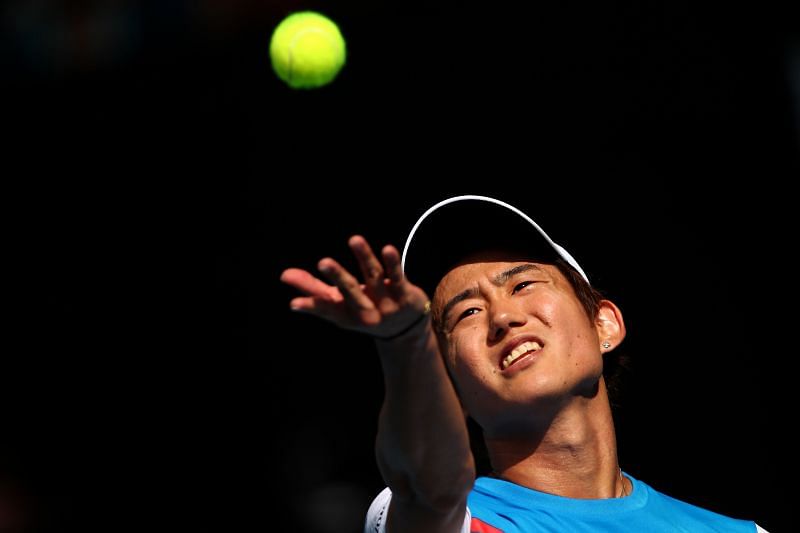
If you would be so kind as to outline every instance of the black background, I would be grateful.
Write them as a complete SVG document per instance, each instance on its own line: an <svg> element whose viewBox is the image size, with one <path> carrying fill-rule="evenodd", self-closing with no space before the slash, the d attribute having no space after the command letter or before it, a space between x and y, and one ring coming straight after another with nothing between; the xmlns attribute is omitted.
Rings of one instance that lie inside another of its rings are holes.
<svg viewBox="0 0 800 533"><path fill-rule="evenodd" d="M293 292L277 281L286 266L311 268L327 254L351 264L345 240L357 231L375 243L402 244L414 220L432 203L455 194L492 194L525 210L578 259L596 286L613 298L624 311L633 366L617 416L621 462L626 471L671 495L729 515L755 520L773 533L789 530L789 499L780 487L794 466L788 433L795 405L789 361L794 357L793 183L798 171L790 60L797 35L789 12L690 2L538 5L333 2L52 2L12 2L3 16L6 127L4 177L7 340L1 360L0 531L358 531L368 502L383 487L372 453L383 380L369 340L287 310ZM272 74L267 51L270 32L285 14L302 8L319 9L339 22L349 47L348 63L334 84L317 91L293 92Z"/></svg>

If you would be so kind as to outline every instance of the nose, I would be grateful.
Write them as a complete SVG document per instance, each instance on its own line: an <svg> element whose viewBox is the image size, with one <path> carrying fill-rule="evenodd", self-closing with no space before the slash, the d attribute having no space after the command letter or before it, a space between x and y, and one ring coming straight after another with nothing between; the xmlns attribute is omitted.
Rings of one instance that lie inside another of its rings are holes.
<svg viewBox="0 0 800 533"><path fill-rule="evenodd" d="M490 310L490 322L489 329L491 341L496 341L502 339L512 328L524 326L528 320L525 313L521 311L515 303L510 301L506 301L493 304Z"/></svg>

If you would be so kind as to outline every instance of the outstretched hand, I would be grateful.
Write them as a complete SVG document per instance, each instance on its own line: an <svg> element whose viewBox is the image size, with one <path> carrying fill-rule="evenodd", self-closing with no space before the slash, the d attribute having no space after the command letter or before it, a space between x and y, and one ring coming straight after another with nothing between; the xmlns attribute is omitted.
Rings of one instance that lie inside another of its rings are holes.
<svg viewBox="0 0 800 533"><path fill-rule="evenodd" d="M290 306L293 310L306 312L329 321L342 328L358 331L377 337L389 338L403 331L426 312L429 299L422 289L410 283L403 275L399 253L396 247L388 245L381 250L382 262L378 259L363 236L351 236L348 243L355 256L364 279L362 283L332 258L324 258L319 261L318 268L329 284L303 269L289 268L282 273L280 280L306 294L290 300Z"/></svg>

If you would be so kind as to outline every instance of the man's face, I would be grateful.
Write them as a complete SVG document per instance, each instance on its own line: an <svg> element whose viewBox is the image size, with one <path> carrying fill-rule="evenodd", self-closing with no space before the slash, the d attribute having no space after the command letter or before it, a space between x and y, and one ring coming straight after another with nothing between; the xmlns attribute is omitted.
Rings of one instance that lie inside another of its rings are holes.
<svg viewBox="0 0 800 533"><path fill-rule="evenodd" d="M443 352L465 408L489 436L498 436L515 430L538 415L544 417L576 399L593 395L602 372L602 359L597 328L588 317L569 282L556 266L507 258L496 260L490 256L472 260L453 269L440 282L434 297L434 309L441 317L442 334L440 340Z"/></svg>

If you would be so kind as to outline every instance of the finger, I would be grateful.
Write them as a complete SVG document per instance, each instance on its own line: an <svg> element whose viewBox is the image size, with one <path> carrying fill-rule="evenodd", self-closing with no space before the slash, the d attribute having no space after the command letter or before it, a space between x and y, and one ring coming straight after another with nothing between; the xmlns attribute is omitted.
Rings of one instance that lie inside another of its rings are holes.
<svg viewBox="0 0 800 533"><path fill-rule="evenodd" d="M382 297L385 293L384 284L384 270L383 266L373 252L366 239L359 235L355 235L349 239L348 243L351 249L357 258L368 294L371 294L378 298Z"/></svg>
<svg viewBox="0 0 800 533"><path fill-rule="evenodd" d="M325 283L321 280L304 270L296 268L290 268L285 270L280 277L281 281L299 290L307 295L327 300L333 302L342 301L342 297L338 290L334 287Z"/></svg>
<svg viewBox="0 0 800 533"><path fill-rule="evenodd" d="M331 281L339 290L348 306L356 312L363 318L369 315L370 311L376 311L373 302L362 289L358 280L332 258L324 258L319 263L318 267L325 277Z"/></svg>
<svg viewBox="0 0 800 533"><path fill-rule="evenodd" d="M400 255L397 249L391 245L386 245L382 250L383 261L386 266L386 272L387 282L385 286L391 296L396 299L400 299L406 292L407 281L403 273Z"/></svg>
<svg viewBox="0 0 800 533"><path fill-rule="evenodd" d="M340 326L348 326L342 323L343 317L340 307L342 303L336 303L311 297L295 297L290 302L290 308L294 311L307 313L335 323Z"/></svg>

